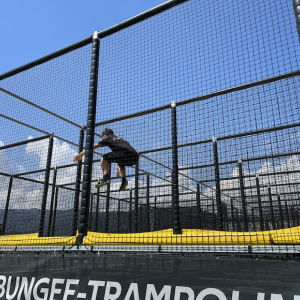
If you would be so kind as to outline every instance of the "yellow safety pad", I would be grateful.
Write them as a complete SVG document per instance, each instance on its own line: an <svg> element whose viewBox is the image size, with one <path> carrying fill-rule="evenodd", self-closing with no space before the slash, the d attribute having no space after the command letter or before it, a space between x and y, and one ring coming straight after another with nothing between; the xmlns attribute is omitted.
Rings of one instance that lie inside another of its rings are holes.
<svg viewBox="0 0 300 300"><path fill-rule="evenodd" d="M13 235L0 236L0 246L48 246L63 245L61 246L68 245L74 245L76 242L76 236L66 237L38 237L38 233L31 233L33 234Z"/></svg>
<svg viewBox="0 0 300 300"><path fill-rule="evenodd" d="M281 245L288 244L300 244L300 226L296 226L298 227L286 228L288 229L274 230L270 231L270 233L272 240L273 244L283 244Z"/></svg>
<svg viewBox="0 0 300 300"><path fill-rule="evenodd" d="M86 245L271 245L271 238L269 232L234 232L214 231L187 229L188 230L183 229L183 233L178 235L174 234L172 229L168 229L166 230L143 233L114 234L110 233L103 233L89 232L82 242Z"/></svg>
<svg viewBox="0 0 300 300"><path fill-rule="evenodd" d="M84 236L83 244L88 245L251 245L290 244L300 244L300 226L291 228L261 232L233 232L206 230L184 229L182 234L174 235L172 229L151 232L122 234L89 232L85 238ZM13 235L0 236L0 246L51 246L60 245L64 246L76 244L76 236L64 237L38 237L38 233L31 233L33 234Z"/></svg>

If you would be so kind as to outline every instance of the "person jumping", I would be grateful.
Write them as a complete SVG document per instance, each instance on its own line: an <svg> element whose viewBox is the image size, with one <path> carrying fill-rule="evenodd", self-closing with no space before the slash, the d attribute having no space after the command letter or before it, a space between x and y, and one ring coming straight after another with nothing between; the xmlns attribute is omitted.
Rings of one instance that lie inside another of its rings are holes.
<svg viewBox="0 0 300 300"><path fill-rule="evenodd" d="M99 179L95 187L98 189L110 183L110 179L111 165L113 162L117 164L117 177L122 177L122 182L119 191L125 191L128 184L126 177L126 166L132 166L138 164L139 156L136 150L124 139L115 135L112 129L106 128L102 133L102 140L98 143L93 146L93 149L106 146L110 148L113 151L103 155L101 158L101 165L103 173L103 177L102 180ZM74 162L81 161L85 151L84 151L74 156Z"/></svg>

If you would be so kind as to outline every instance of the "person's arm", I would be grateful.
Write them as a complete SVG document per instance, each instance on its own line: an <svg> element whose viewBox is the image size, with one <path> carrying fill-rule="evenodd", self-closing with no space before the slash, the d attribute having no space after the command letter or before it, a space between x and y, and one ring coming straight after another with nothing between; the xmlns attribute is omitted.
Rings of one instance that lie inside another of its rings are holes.
<svg viewBox="0 0 300 300"><path fill-rule="evenodd" d="M73 161L74 163L82 160L83 156L85 155L85 151L82 151L82 152L74 156ZM98 149L96 148L102 147L102 145L98 143L96 144L94 144L93 149Z"/></svg>

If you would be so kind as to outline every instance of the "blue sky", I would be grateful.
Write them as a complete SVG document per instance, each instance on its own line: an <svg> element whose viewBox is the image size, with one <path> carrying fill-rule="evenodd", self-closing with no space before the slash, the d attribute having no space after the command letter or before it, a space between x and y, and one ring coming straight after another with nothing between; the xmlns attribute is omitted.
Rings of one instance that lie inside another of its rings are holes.
<svg viewBox="0 0 300 300"><path fill-rule="evenodd" d="M281 0L274 3L273 16L269 16L270 7L267 1L251 0L246 3L227 0L223 2L222 14L217 15L210 1L191 0L156 17L101 40L100 70L97 115L97 121L109 120L116 117L187 99L246 83L298 70L300 65L299 54L300 50L292 4L290 0ZM0 2L0 27L2 41L0 53L0 74L25 64L91 36L95 30L102 31L167 1L156 0L64 1L53 0L5 1ZM198 102L178 109L178 132L180 144L254 130L297 122L299 114L291 108L297 107L297 96L291 97L295 83L291 81L278 86L273 85ZM45 64L38 68L2 82L4 88L34 103L63 116L79 125L85 124L88 91L90 46ZM132 138L132 143L140 151L170 145L169 118L169 112L164 112L112 124L119 135L126 137L137 127L138 134ZM78 129L40 113L17 100L2 93L7 105L1 107L1 113L76 143L78 139ZM41 134L2 119L0 125L9 129L0 133L0 141L7 144L26 139L30 136L36 137ZM197 150L195 160L186 161L186 156L182 155L181 165L198 165L201 149ZM243 146L234 145L234 152L247 156ZM203 151L203 160L208 160L207 151ZM159 139L153 141L153 135L159 135ZM233 150L223 154L233 156ZM103 128L99 127L96 132L101 133Z"/></svg>
<svg viewBox="0 0 300 300"><path fill-rule="evenodd" d="M20 66L84 39L93 34L94 30L101 31L115 25L149 9L165 2L167 2L163 0L57 0L0 0L0 32L1 39L0 74Z"/></svg>

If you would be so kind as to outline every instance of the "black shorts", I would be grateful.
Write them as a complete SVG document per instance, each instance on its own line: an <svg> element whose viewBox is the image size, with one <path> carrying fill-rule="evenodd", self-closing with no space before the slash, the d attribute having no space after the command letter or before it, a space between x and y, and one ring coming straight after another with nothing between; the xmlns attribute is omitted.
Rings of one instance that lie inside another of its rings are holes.
<svg viewBox="0 0 300 300"><path fill-rule="evenodd" d="M120 166L132 166L138 163L138 161L139 157L137 153L127 152L109 152L111 153L104 154L103 157L106 160L111 163L113 162L118 164Z"/></svg>

